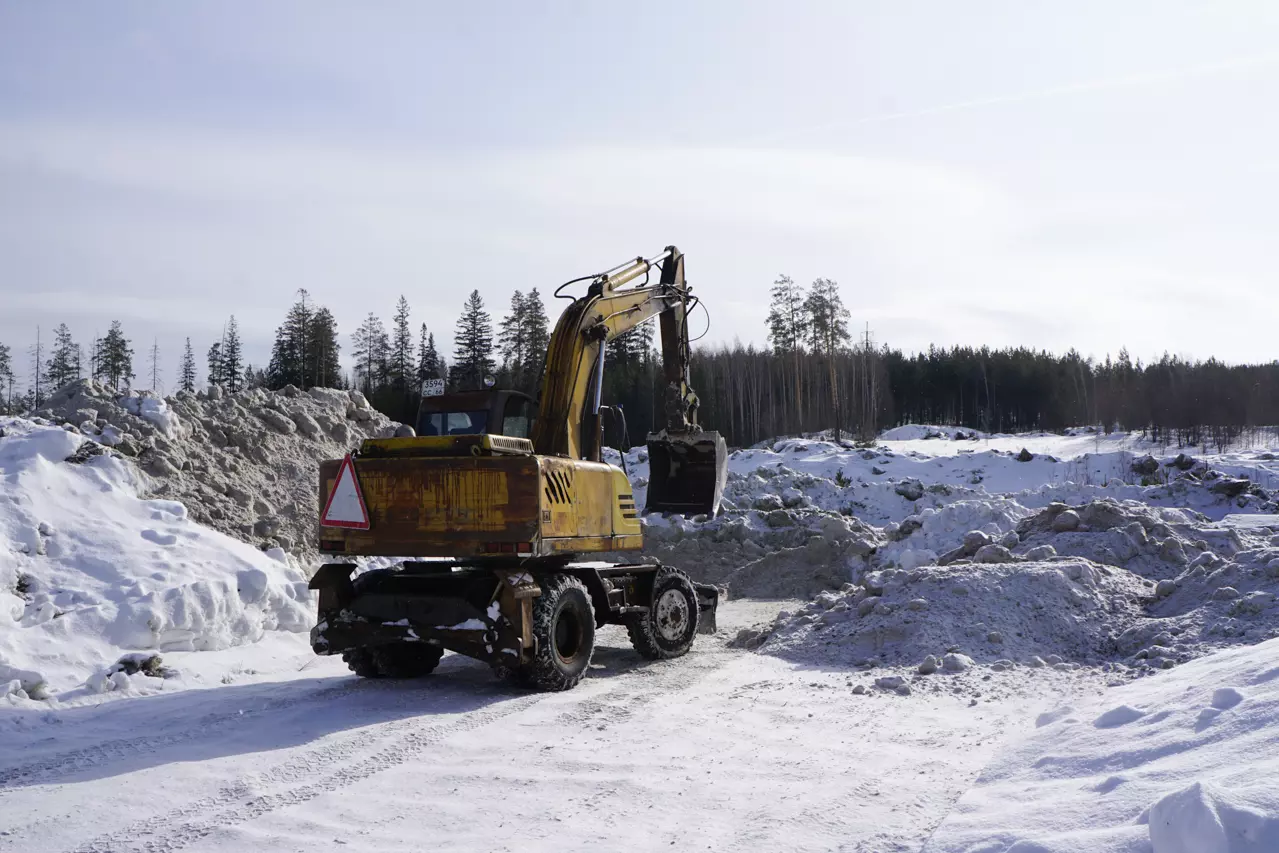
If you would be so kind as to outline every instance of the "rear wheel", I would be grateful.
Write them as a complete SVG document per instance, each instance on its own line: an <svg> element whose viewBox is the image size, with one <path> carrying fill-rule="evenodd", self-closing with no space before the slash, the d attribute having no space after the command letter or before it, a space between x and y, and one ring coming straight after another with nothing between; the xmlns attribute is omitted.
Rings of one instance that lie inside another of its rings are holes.
<svg viewBox="0 0 1279 853"><path fill-rule="evenodd" d="M386 645L348 650L342 655L349 668L359 676L366 678L414 678L429 674L437 667L445 651L441 646L419 643L393 643Z"/></svg>
<svg viewBox="0 0 1279 853"><path fill-rule="evenodd" d="M542 595L533 601L533 633L536 649L531 662L523 667L515 674L518 681L539 690L560 691L572 688L584 677L593 653L595 634L595 615L589 592L581 581L569 575L557 574L542 583Z"/></svg>
<svg viewBox="0 0 1279 853"><path fill-rule="evenodd" d="M652 600L647 612L630 615L625 622L633 646L640 655L651 660L674 658L686 653L694 641L698 628L699 611L696 590L686 574L672 566L659 569L654 579Z"/></svg>

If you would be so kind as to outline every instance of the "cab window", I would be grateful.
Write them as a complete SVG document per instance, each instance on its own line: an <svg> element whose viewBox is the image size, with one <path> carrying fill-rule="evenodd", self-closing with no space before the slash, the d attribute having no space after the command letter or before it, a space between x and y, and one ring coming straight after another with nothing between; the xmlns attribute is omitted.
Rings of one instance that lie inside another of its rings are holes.
<svg viewBox="0 0 1279 853"><path fill-rule="evenodd" d="M417 431L418 436L466 435L484 433L487 427L488 413L482 410L474 411L445 413L441 412L423 413L420 419Z"/></svg>
<svg viewBox="0 0 1279 853"><path fill-rule="evenodd" d="M514 396L508 399L504 410L501 434L509 437L528 438L531 424L531 402L527 399Z"/></svg>

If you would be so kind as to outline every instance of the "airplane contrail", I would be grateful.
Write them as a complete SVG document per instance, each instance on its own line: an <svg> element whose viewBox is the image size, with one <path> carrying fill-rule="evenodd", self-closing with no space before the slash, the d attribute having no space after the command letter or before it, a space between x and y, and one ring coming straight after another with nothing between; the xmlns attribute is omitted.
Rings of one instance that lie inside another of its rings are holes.
<svg viewBox="0 0 1279 853"><path fill-rule="evenodd" d="M991 106L1019 103L1092 92L1137 87L1217 74L1242 69L1279 64L1279 53L1272 53L1202 64L1174 70L1141 73L1122 77L1068 84L1036 91L983 97L947 104L831 122L788 130L758 138L756 142L767 142L839 127L855 127L885 123Z"/></svg>

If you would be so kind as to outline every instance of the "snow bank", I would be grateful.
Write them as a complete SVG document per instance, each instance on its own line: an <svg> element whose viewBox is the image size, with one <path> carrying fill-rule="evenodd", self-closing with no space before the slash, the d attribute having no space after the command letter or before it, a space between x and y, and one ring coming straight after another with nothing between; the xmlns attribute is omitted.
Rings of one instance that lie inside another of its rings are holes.
<svg viewBox="0 0 1279 853"><path fill-rule="evenodd" d="M924 848L925 853L1236 853L1270 853L1279 847L1279 643L1274 640L1249 648L1219 652L1162 675L1108 691L1100 700L1042 715L1037 729L993 761Z"/></svg>
<svg viewBox="0 0 1279 853"><path fill-rule="evenodd" d="M81 380L59 389L36 415L69 427L133 460L148 476L143 487L148 496L173 500L186 505L196 521L252 544L303 555L313 555L317 536L316 493L319 461L343 456L365 438L391 436L396 425L374 410L361 393L317 388L304 393L290 386L275 392L256 389L232 395L215 388L196 394L181 393L164 399L145 391L121 396L106 386Z"/></svg>
<svg viewBox="0 0 1279 853"><path fill-rule="evenodd" d="M181 502L140 498L146 480L131 464L72 431L19 419L0 419L0 479L5 485L0 501L0 692L31 697L63 695L115 664L124 654L146 651L213 650L256 641L268 630L306 631L312 619L312 602L302 566L278 551L277 558L192 521ZM135 677L125 673L113 681L97 679L97 689L111 689Z"/></svg>
<svg viewBox="0 0 1279 853"><path fill-rule="evenodd" d="M1006 564L963 564L927 570L872 572L863 586L852 586L842 593L824 593L797 613L780 615L761 651L805 662L860 663L869 659L884 665L917 665L930 655L939 658L958 651L980 662L1007 660L1028 665L1102 663L1114 656L1116 637L1141 618L1141 599L1146 590L1140 578L1126 571L1078 560Z"/></svg>
<svg viewBox="0 0 1279 853"><path fill-rule="evenodd" d="M946 426L909 424L888 429L880 433L879 440L884 441L949 440L977 440L991 437L986 434L975 430Z"/></svg>

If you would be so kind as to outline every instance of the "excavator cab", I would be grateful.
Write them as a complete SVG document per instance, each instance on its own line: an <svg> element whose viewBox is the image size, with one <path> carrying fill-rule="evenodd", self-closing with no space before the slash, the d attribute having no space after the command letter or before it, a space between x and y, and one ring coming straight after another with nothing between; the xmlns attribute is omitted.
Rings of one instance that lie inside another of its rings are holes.
<svg viewBox="0 0 1279 853"><path fill-rule="evenodd" d="M422 397L415 429L418 437L486 434L499 435L517 438L528 438L535 416L535 403L528 395L512 390L484 390L459 392Z"/></svg>

